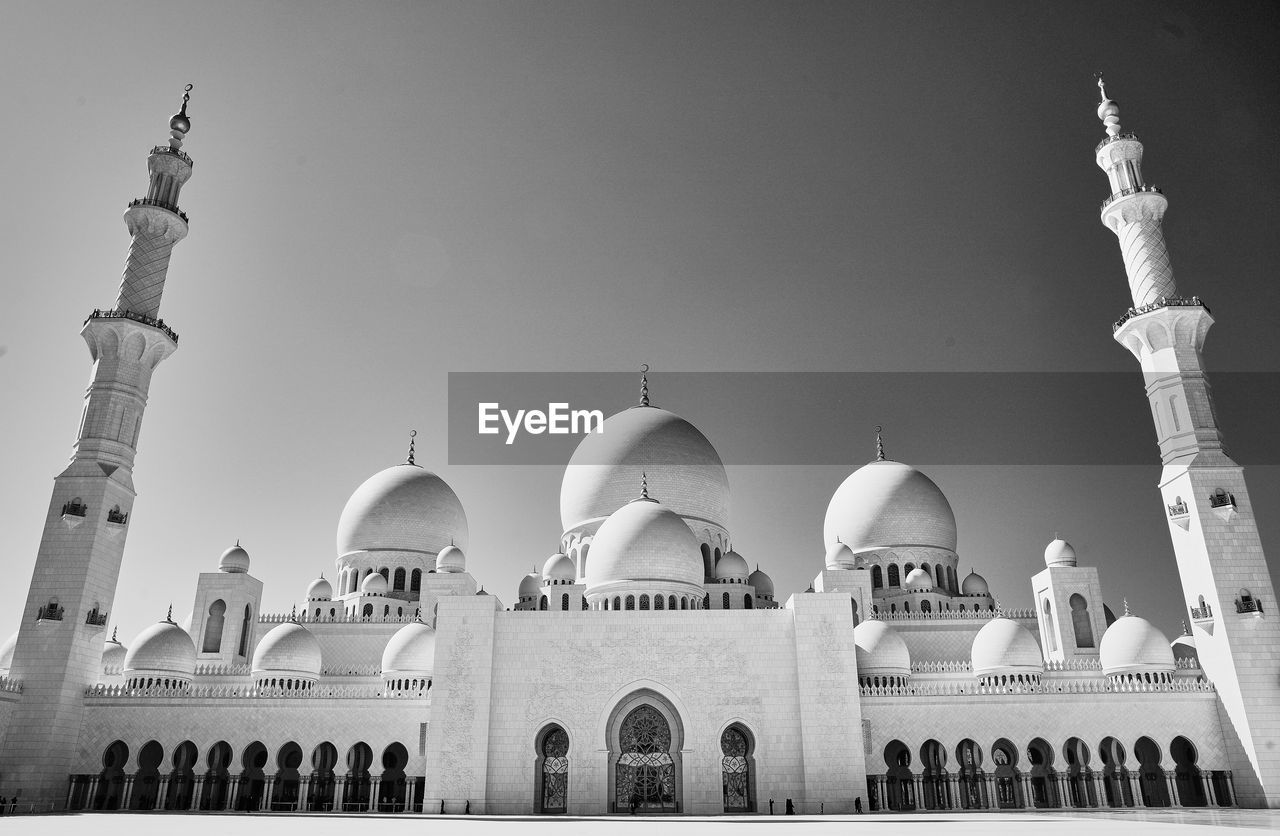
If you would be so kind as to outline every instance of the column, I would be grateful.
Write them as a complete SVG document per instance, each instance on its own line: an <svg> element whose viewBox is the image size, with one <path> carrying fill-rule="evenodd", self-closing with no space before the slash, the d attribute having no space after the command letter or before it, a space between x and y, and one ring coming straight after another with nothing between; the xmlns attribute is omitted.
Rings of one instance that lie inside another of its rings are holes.
<svg viewBox="0 0 1280 836"><path fill-rule="evenodd" d="M1216 804L1210 775L1207 771L1201 770L1199 775L1204 791L1207 806L1215 806Z"/></svg>
<svg viewBox="0 0 1280 836"><path fill-rule="evenodd" d="M1171 806L1182 806L1177 791L1175 772L1172 770L1165 770L1164 775L1168 786L1169 796Z"/></svg>
<svg viewBox="0 0 1280 836"><path fill-rule="evenodd" d="M1108 806L1107 801L1105 781L1106 777L1104 773L1100 772L1093 772L1094 783L1096 798L1096 807L1101 808Z"/></svg>
<svg viewBox="0 0 1280 836"><path fill-rule="evenodd" d="M129 809L131 800L134 781L134 775L127 775L124 780L124 789L121 798L120 809L125 810Z"/></svg>
<svg viewBox="0 0 1280 836"><path fill-rule="evenodd" d="M258 809L269 811L273 809L273 786L276 778L275 774L265 776L263 796L260 800Z"/></svg>
<svg viewBox="0 0 1280 836"><path fill-rule="evenodd" d="M72 809L72 804L77 776L73 775L68 775L67 784L67 792L64 807L69 810Z"/></svg>
<svg viewBox="0 0 1280 836"><path fill-rule="evenodd" d="M1226 794L1226 798L1220 800L1221 806L1236 806L1236 795L1234 789L1233 771L1227 769L1223 774L1226 786L1225 788Z"/></svg>
<svg viewBox="0 0 1280 836"><path fill-rule="evenodd" d="M985 805L987 809L999 807L998 806L994 775L987 774L983 776L986 789L986 803Z"/></svg>
<svg viewBox="0 0 1280 836"><path fill-rule="evenodd" d="M158 811L167 809L167 793L168 787L171 777L171 773L166 773L161 775L159 782L155 807Z"/></svg>
<svg viewBox="0 0 1280 836"><path fill-rule="evenodd" d="M380 779L380 775L371 775L370 782L370 795L368 807L368 812L378 812L378 802Z"/></svg>
<svg viewBox="0 0 1280 836"><path fill-rule="evenodd" d="M1127 775L1133 797L1134 805L1135 808L1141 808L1146 806L1143 798L1140 774L1130 770Z"/></svg>
<svg viewBox="0 0 1280 836"><path fill-rule="evenodd" d="M298 788L298 796L294 808L295 812L309 811L310 786L312 777L312 773L300 774Z"/></svg>
<svg viewBox="0 0 1280 836"><path fill-rule="evenodd" d="M194 786L192 794L191 803L189 809L194 810L199 810L203 795L205 774L193 772L193 778Z"/></svg>
<svg viewBox="0 0 1280 836"><path fill-rule="evenodd" d="M91 779L87 798L85 804L85 809L93 809L96 798L96 793L99 781L99 775L93 775Z"/></svg>
<svg viewBox="0 0 1280 836"><path fill-rule="evenodd" d="M239 804L240 786L241 774L229 774L225 809L234 811L238 809Z"/></svg>
<svg viewBox="0 0 1280 836"><path fill-rule="evenodd" d="M912 774L912 782L914 789L913 807L918 810L925 808L923 786L923 779L921 775L917 774Z"/></svg>
<svg viewBox="0 0 1280 836"><path fill-rule="evenodd" d="M333 805L333 811L338 812L343 811L345 802L345 793L346 775L335 775L335 785Z"/></svg>
<svg viewBox="0 0 1280 836"><path fill-rule="evenodd" d="M958 781L958 776L955 774L948 774L946 783L948 799L948 809L957 809L961 806L960 801L960 795Z"/></svg>

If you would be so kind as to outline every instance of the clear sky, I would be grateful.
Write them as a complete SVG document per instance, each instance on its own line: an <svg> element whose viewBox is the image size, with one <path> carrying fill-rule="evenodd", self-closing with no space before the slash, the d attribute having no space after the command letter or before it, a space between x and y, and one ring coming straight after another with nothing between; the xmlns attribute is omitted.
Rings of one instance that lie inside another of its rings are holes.
<svg viewBox="0 0 1280 836"><path fill-rule="evenodd" d="M521 574L557 548L560 467L451 466L444 429L449 371L629 371L649 362L654 402L694 421L730 461L735 546L774 576L781 597L804 589L822 566L822 516L835 486L874 452L870 408L852 391L829 392L831 403L858 403L827 466L739 466L754 410L723 404L714 390L663 397L663 371L1131 372L1132 392L1106 409L1045 411L1045 426L1121 427L1150 420L1135 360L1109 336L1129 300L1119 248L1096 214L1108 187L1092 156L1101 133L1092 72L1105 70L1124 125L1146 142L1145 175L1171 198L1166 229L1181 291L1201 295L1219 320L1206 350L1211 371L1277 372L1280 359L1277 211L1280 20L1274 4L724 2L166 3L7 3L0 50L6 130L0 131L1 207L0 365L4 590L0 635L16 630L52 484L71 450L90 364L77 330L89 310L113 303L129 240L119 214L146 186L145 159L190 81L194 175L181 196L192 230L173 258L161 314L181 335L180 350L157 371L140 442L135 509L112 619L126 641L166 611L189 612L196 578L237 538L249 549L268 611L286 611L321 570L332 574L336 520L348 495L369 474L403 459L407 430L418 429L418 461L446 476L471 520L470 571L509 604ZM1027 607L1045 543L1060 531L1101 574L1108 602L1117 612L1122 598L1173 636L1183 604L1156 485L1160 470L1151 431L1144 466L934 465L916 458L959 405L948 396L922 399L910 429L885 429L891 457L923 466L949 496L959 520L961 564L984 573L1003 603ZM1249 470L1266 544L1280 550L1280 467ZM1220 414L1225 430L1274 424L1274 403ZM787 416L771 410L764 437L809 433L804 407ZM620 410L637 396L631 383L600 394L600 407Z"/></svg>

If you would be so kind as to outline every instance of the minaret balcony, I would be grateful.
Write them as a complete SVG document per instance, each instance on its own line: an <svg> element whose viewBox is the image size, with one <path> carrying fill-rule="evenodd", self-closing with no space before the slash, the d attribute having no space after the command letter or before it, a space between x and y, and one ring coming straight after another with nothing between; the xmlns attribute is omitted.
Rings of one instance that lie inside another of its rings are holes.
<svg viewBox="0 0 1280 836"><path fill-rule="evenodd" d="M193 167L194 163L188 155L180 150L166 145L156 145L151 152L152 155L161 154L166 154L174 156L186 163L189 166Z"/></svg>
<svg viewBox="0 0 1280 836"><path fill-rule="evenodd" d="M1203 604L1201 607L1189 607L1190 615L1193 623L1209 633L1213 633L1214 619L1211 605Z"/></svg>
<svg viewBox="0 0 1280 836"><path fill-rule="evenodd" d="M1137 194L1147 193L1151 193L1163 195L1162 191L1159 187L1152 185L1147 185L1138 187L1126 188L1112 194L1101 202L1100 210L1104 210L1113 203L1121 198Z"/></svg>
<svg viewBox="0 0 1280 836"><path fill-rule="evenodd" d="M176 345L178 341L178 335L164 323L163 319L154 318L125 309L111 309L107 310L95 309L84 322L86 326L91 320L100 319L129 319L150 326L159 330L163 333Z"/></svg>
<svg viewBox="0 0 1280 836"><path fill-rule="evenodd" d="M1137 307L1131 308L1119 319L1113 324L1113 333L1119 330L1127 322L1135 317L1166 307L1204 307L1208 311L1198 296L1183 297L1179 296L1163 296L1153 302Z"/></svg>
<svg viewBox="0 0 1280 836"><path fill-rule="evenodd" d="M1115 135L1106 137L1095 147L1095 154L1111 143L1119 141L1137 141L1138 137L1133 132L1123 132Z"/></svg>
<svg viewBox="0 0 1280 836"><path fill-rule="evenodd" d="M64 614L64 608L55 601L52 601L46 605L39 608L37 612L37 621L62 621Z"/></svg>
<svg viewBox="0 0 1280 836"><path fill-rule="evenodd" d="M87 516L87 506L77 500L64 503L60 515L69 528L74 528L81 524Z"/></svg>
<svg viewBox="0 0 1280 836"><path fill-rule="evenodd" d="M162 201L149 198L138 198L128 203L126 208L131 208L141 206L146 206L157 207L168 211L176 215L185 222L189 224L189 217L175 205Z"/></svg>
<svg viewBox="0 0 1280 836"><path fill-rule="evenodd" d="M109 618L109 613L100 612L96 609L92 609L86 616L86 625L96 627L105 627Z"/></svg>

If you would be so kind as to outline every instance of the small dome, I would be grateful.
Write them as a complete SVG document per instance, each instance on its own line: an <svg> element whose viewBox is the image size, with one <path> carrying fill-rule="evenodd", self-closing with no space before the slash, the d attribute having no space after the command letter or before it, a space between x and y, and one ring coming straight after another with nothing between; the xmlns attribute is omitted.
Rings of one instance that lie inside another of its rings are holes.
<svg viewBox="0 0 1280 836"><path fill-rule="evenodd" d="M746 581L750 573L749 567L746 561L735 551L730 550L722 555L715 567L715 576L716 580Z"/></svg>
<svg viewBox="0 0 1280 836"><path fill-rule="evenodd" d="M933 581L929 573L922 568L916 568L909 572L906 576L903 583L903 588L917 592L924 592L931 591L934 587Z"/></svg>
<svg viewBox="0 0 1280 836"><path fill-rule="evenodd" d="M557 553L550 556L544 565L541 575L548 581L564 581L573 582L576 577L576 570L572 560L566 555L562 553Z"/></svg>
<svg viewBox="0 0 1280 836"><path fill-rule="evenodd" d="M222 553L219 562L219 571L227 573L247 573L250 566L250 559L248 553L237 543Z"/></svg>
<svg viewBox="0 0 1280 836"><path fill-rule="evenodd" d="M990 594L988 585L984 577L978 574L972 570L963 580L961 586L961 591L962 595L987 596Z"/></svg>
<svg viewBox="0 0 1280 836"><path fill-rule="evenodd" d="M119 673L123 671L125 658L127 654L127 648L118 641L113 631L113 636L105 642L102 657L102 665L104 672L113 673ZM4 661L0 659L0 665Z"/></svg>
<svg viewBox="0 0 1280 836"><path fill-rule="evenodd" d="M758 568L748 577L748 583L755 588L757 594L772 597L775 593L775 588L772 580L769 575Z"/></svg>
<svg viewBox="0 0 1280 836"><path fill-rule="evenodd" d="M331 600L332 596L332 584L322 576L311 582L307 590L307 600L326 601Z"/></svg>
<svg viewBox="0 0 1280 836"><path fill-rule="evenodd" d="M11 667L18 637L18 633L14 632L0 647L0 675L7 675Z"/></svg>
<svg viewBox="0 0 1280 836"><path fill-rule="evenodd" d="M322 654L320 642L311 632L297 622L289 621L274 627L260 641L254 651L251 664L252 677L258 678L262 675L282 676L307 679L318 678L322 667Z"/></svg>
<svg viewBox="0 0 1280 836"><path fill-rule="evenodd" d="M381 667L383 678L412 676L421 677L430 677L433 671L436 642L435 630L420 621L414 621L399 629L389 640L382 655Z"/></svg>
<svg viewBox="0 0 1280 836"><path fill-rule="evenodd" d="M1172 672L1175 667L1173 651L1167 638L1147 620L1137 616L1126 614L1114 622L1103 635L1099 649L1099 657L1104 673L1108 676L1142 672Z"/></svg>
<svg viewBox="0 0 1280 836"><path fill-rule="evenodd" d="M468 532L467 521L461 502L448 484L435 474L415 465L403 464L390 467L373 475L355 490L342 511L337 532L337 552L340 556L363 550L393 550L432 554L454 542L466 543Z"/></svg>
<svg viewBox="0 0 1280 836"><path fill-rule="evenodd" d="M991 676L1039 674L1043 672L1043 657L1038 643L1029 630L1011 619L998 617L991 620L978 631L971 646L972 669L975 676L981 678Z"/></svg>
<svg viewBox="0 0 1280 836"><path fill-rule="evenodd" d="M361 583L360 588L362 595L385 595L388 590L388 580L378 572L372 572L365 577Z"/></svg>
<svg viewBox="0 0 1280 836"><path fill-rule="evenodd" d="M911 673L911 663L910 654L905 642L899 634L883 621L872 619L859 623L854 631L857 668L860 676L880 676L909 677Z"/></svg>
<svg viewBox="0 0 1280 836"><path fill-rule="evenodd" d="M518 598L538 597L542 583L542 575L538 572L534 571L525 575L521 580L518 589Z"/></svg>
<svg viewBox="0 0 1280 836"><path fill-rule="evenodd" d="M681 583L696 587L701 595L704 576L700 546L685 521L674 512L654 500L635 500L610 515L600 527L593 542L586 580L588 594L605 586L628 581Z"/></svg>
<svg viewBox="0 0 1280 836"><path fill-rule="evenodd" d="M1198 660L1198 654L1194 638L1190 635L1184 633L1172 641L1171 647L1175 660L1189 659Z"/></svg>
<svg viewBox="0 0 1280 836"><path fill-rule="evenodd" d="M171 621L165 620L146 628L137 636L132 647L127 650L123 663L125 673L142 673L190 679L194 673L196 662L196 648L188 633Z"/></svg>
<svg viewBox="0 0 1280 836"><path fill-rule="evenodd" d="M466 571L466 560L463 551L455 545L449 545L439 552L436 562L436 571L440 573L461 573Z"/></svg>
<svg viewBox="0 0 1280 836"><path fill-rule="evenodd" d="M942 492L930 478L915 468L898 462L881 460L863 466L846 478L833 495L827 510L824 525L824 541L830 545L838 541L846 543L855 554L875 549L902 546L928 546L954 552L957 538L954 513Z"/></svg>
<svg viewBox="0 0 1280 836"><path fill-rule="evenodd" d="M855 558L851 549L844 542L837 541L827 548L824 564L828 570L854 569L855 564Z"/></svg>
<svg viewBox="0 0 1280 836"><path fill-rule="evenodd" d="M1053 567L1057 566L1072 567L1077 566L1076 554L1072 546L1066 541L1060 538L1056 538L1045 548L1044 557L1046 566Z"/></svg>

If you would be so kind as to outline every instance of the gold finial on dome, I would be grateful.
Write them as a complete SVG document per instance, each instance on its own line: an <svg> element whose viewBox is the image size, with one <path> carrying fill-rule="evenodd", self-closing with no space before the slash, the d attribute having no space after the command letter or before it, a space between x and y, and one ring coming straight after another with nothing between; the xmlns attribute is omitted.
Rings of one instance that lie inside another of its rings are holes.
<svg viewBox="0 0 1280 836"><path fill-rule="evenodd" d="M1095 73L1095 74L1102 99L1097 111L1098 117L1106 126L1106 130L1109 136L1116 137L1121 131L1119 119L1119 109L1117 104L1107 96L1102 72Z"/></svg>
<svg viewBox="0 0 1280 836"><path fill-rule="evenodd" d="M648 386L647 373L651 368L647 363L641 365L642 376L641 385L641 389L640 406L649 407L650 403Z"/></svg>
<svg viewBox="0 0 1280 836"><path fill-rule="evenodd" d="M1182 631L1181 636L1189 636L1190 633L1187 627L1185 619L1182 619L1181 625L1182 627Z"/></svg>
<svg viewBox="0 0 1280 836"><path fill-rule="evenodd" d="M641 499L652 501L648 492L647 473L642 470Z"/></svg>
<svg viewBox="0 0 1280 836"><path fill-rule="evenodd" d="M415 442L417 431L415 430L411 430L408 454L406 464L416 466L415 461Z"/></svg>
<svg viewBox="0 0 1280 836"><path fill-rule="evenodd" d="M172 620L173 604L169 604L167 614L165 620L168 623L174 623Z"/></svg>
<svg viewBox="0 0 1280 836"><path fill-rule="evenodd" d="M113 643L119 643L117 637L118 626L113 626L113 630L110 641ZM1185 629L1185 621L1184 623L1184 631Z"/></svg>
<svg viewBox="0 0 1280 836"><path fill-rule="evenodd" d="M886 460L884 447L881 432L882 434L882 426L878 424L875 428L876 438L876 461L884 461Z"/></svg>
<svg viewBox="0 0 1280 836"><path fill-rule="evenodd" d="M295 602L292 607L290 619L291 623L298 623L297 616L297 607Z"/></svg>
<svg viewBox="0 0 1280 836"><path fill-rule="evenodd" d="M193 88L193 84L186 84L184 91L181 110L171 118L170 123L171 137L169 146L175 150L180 149L186 134L190 131L191 123L186 111L190 96L190 92Z"/></svg>
<svg viewBox="0 0 1280 836"><path fill-rule="evenodd" d="M1132 615L1127 599L1125 596L1122 600L1124 611L1122 617L1128 617Z"/></svg>

